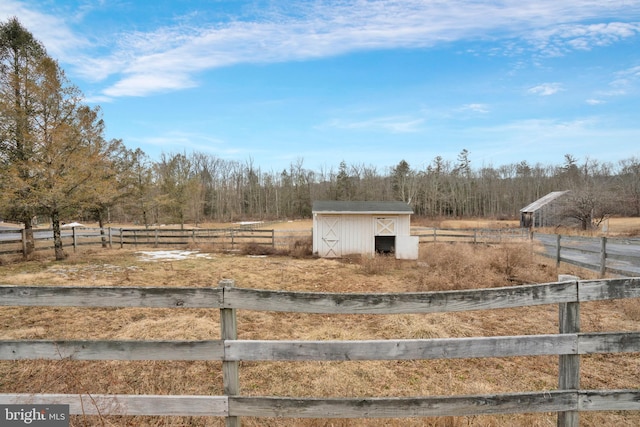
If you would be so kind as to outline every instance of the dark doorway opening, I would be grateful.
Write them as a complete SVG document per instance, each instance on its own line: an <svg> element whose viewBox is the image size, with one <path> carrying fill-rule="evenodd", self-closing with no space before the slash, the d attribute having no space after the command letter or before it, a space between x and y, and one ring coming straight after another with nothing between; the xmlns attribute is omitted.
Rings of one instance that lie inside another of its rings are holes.
<svg viewBox="0 0 640 427"><path fill-rule="evenodd" d="M390 253L394 253L395 247L395 236L375 236L375 251L378 253L383 253L387 254Z"/></svg>

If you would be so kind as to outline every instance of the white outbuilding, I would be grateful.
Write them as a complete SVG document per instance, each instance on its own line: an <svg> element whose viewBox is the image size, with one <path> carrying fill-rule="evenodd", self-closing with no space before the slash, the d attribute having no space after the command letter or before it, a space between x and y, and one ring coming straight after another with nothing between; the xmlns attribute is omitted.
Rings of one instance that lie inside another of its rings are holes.
<svg viewBox="0 0 640 427"><path fill-rule="evenodd" d="M368 255L372 256L376 253L393 253L396 259L418 259L419 236L410 236L410 217L414 210L406 203L394 201L314 201L312 208L313 220L313 253L326 258L338 258L352 254Z"/></svg>

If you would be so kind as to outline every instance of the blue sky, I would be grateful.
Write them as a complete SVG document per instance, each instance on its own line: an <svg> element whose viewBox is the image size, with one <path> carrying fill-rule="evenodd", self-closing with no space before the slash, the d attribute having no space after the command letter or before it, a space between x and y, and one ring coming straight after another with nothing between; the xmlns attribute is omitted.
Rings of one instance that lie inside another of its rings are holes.
<svg viewBox="0 0 640 427"><path fill-rule="evenodd" d="M453 162L463 149L468 149L473 168L523 162L562 165L565 155L614 163L640 154L640 0L395 0L383 1L357 0L227 0L140 1L134 0L1 0L0 21L15 16L38 38L85 95L87 102L102 106L108 138L121 138L129 149L140 148L155 160L163 153L198 151L260 167L264 171L278 171L300 161L308 170L336 170L340 162L377 167L381 172L404 159L415 169L425 168L437 155Z"/></svg>

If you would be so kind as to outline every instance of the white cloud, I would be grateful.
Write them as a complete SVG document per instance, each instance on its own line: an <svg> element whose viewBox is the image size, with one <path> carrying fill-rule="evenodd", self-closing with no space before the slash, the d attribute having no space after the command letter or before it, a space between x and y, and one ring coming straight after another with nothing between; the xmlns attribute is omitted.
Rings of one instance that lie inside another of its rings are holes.
<svg viewBox="0 0 640 427"><path fill-rule="evenodd" d="M132 74L122 79L112 86L103 91L107 97L130 96L143 96L153 92L161 92L182 89L197 86L190 78L188 74L173 70L172 74L167 71L163 72L144 74L140 73Z"/></svg>
<svg viewBox="0 0 640 427"><path fill-rule="evenodd" d="M519 0L484 1L468 0L431 1L419 0L377 0L269 3L269 8L254 10L252 16L239 16L224 22L192 25L176 16L177 25L160 27L150 32L130 31L124 28L101 45L90 46L91 35L75 34L64 18L38 12L24 2L5 0L0 6L0 17L19 14L24 23L49 49L53 56L74 66L74 72L94 81L117 79L104 93L109 96L138 96L195 86L195 74L209 69L241 63L276 62L333 56L353 51L375 49L429 47L440 43L468 39L479 40L497 37L510 40L521 37L531 40L537 48L552 54L561 54L568 49L587 49L595 45L605 45L638 34L640 24L615 22L616 17L624 19L640 15L640 1L617 2L594 0L539 0L535 2L523 2ZM582 19L594 20L606 15L611 22L606 24L574 25ZM84 15L81 9L74 19L79 19ZM515 45L508 49L512 52L520 51Z"/></svg>
<svg viewBox="0 0 640 427"><path fill-rule="evenodd" d="M603 119L597 116L587 116L571 120L547 119L531 119L514 121L501 126L485 129L494 131L499 133L504 132L519 136L524 139L547 140L551 144L555 144L564 138L574 140L578 140L582 137L589 136L594 136L601 132L609 132L608 125Z"/></svg>
<svg viewBox="0 0 640 427"><path fill-rule="evenodd" d="M66 23L64 17L60 17L39 12L33 8L28 6L25 2L13 0L3 0L0 4L0 21L5 22L8 18L17 17L21 24L34 35L35 38L43 43L49 54L53 57L62 61L71 61L73 53L83 48L88 48L90 45L83 36L76 35Z"/></svg>
<svg viewBox="0 0 640 427"><path fill-rule="evenodd" d="M178 146L183 147L188 147L195 150L201 150L208 151L215 147L217 149L225 143L222 140L206 135L190 132L173 131L165 133L161 136L151 136L143 138L130 138L133 142L162 147L174 147Z"/></svg>
<svg viewBox="0 0 640 427"><path fill-rule="evenodd" d="M343 119L333 119L326 125L330 127L351 130L376 131L384 131L392 133L411 133L420 131L425 120L421 118L402 116L389 116L385 117L379 117L363 120L355 120L351 121Z"/></svg>
<svg viewBox="0 0 640 427"><path fill-rule="evenodd" d="M488 105L484 104L477 103L473 103L471 104L467 104L463 106L460 110L463 111L472 111L472 112L485 114L489 112L490 111Z"/></svg>
<svg viewBox="0 0 640 427"><path fill-rule="evenodd" d="M601 90L597 92L598 96L605 97L613 97L629 95L629 94L637 92L638 88L638 84L640 81L640 65L619 71L614 74L613 79L609 84L609 89L605 90Z"/></svg>
<svg viewBox="0 0 640 427"><path fill-rule="evenodd" d="M604 104L605 102L605 101L597 99L593 99L587 99L585 102L590 105L597 105Z"/></svg>
<svg viewBox="0 0 640 427"><path fill-rule="evenodd" d="M637 67L632 67L628 69L623 70L616 73L615 80L611 84L612 86L617 87L623 87L628 86L639 80L640 80L640 66L635 66Z"/></svg>
<svg viewBox="0 0 640 427"><path fill-rule="evenodd" d="M543 96L549 96L557 93L564 90L560 83L545 83L530 88L526 91L530 94L538 95Z"/></svg>
<svg viewBox="0 0 640 427"><path fill-rule="evenodd" d="M607 22L609 23L586 24L565 24L534 30L531 35L527 37L530 41L540 53L550 56L558 56L563 55L573 50L590 50L596 47L607 46L628 38L636 36L640 33L640 23L636 22L627 23L623 22Z"/></svg>

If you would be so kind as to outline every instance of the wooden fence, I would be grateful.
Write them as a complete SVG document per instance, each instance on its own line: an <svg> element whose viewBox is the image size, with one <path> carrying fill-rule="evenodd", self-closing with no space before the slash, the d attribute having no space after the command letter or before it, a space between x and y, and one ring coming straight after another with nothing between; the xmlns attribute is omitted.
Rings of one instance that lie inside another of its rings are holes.
<svg viewBox="0 0 640 427"><path fill-rule="evenodd" d="M261 245L274 246L274 230L268 230L244 228L236 229L192 229L188 230L176 229L120 229L116 238L121 249L126 245L140 245L157 247L161 245L173 246L188 245L199 246L197 245L212 246L235 249L240 245L250 243Z"/></svg>
<svg viewBox="0 0 640 427"><path fill-rule="evenodd" d="M546 251L546 255L555 259L557 265L563 262L599 272L602 279L608 273L625 276L640 276L640 239L628 239L601 237L564 236L563 235L534 233L531 238L542 243Z"/></svg>
<svg viewBox="0 0 640 427"><path fill-rule="evenodd" d="M130 341L0 340L0 360L50 359L97 360L209 360L222 361L224 396L37 394L0 393L0 404L70 404L70 414L103 415L202 416L225 417L227 426L240 426L240 417L323 418L392 418L552 412L558 413L558 426L578 426L580 411L640 411L640 390L584 390L580 388L580 357L586 354L640 352L640 332L580 333L580 302L640 297L640 278L583 281L571 280L543 284L473 290L417 293L356 294L273 291L236 288L232 280L224 280L215 288L100 287L0 286L0 306L46 306L182 308L220 308L221 339L204 341ZM239 379L239 361L310 361L411 360L532 356L559 355L559 385L557 390L533 391L488 395L397 397L317 398L251 397L242 395ZM559 334L460 338L373 340L356 341L238 340L236 310L337 314L391 314L453 312L534 306L547 304L559 304Z"/></svg>
<svg viewBox="0 0 640 427"><path fill-rule="evenodd" d="M278 230L257 228L257 224L249 224L238 228L209 229L131 228L106 228L76 227L62 231L63 247L75 249L84 245L120 247L150 246L154 247L185 246L213 246L219 248L235 249L244 244L251 243L273 247L279 249L287 249L297 241L311 240L312 230ZM529 237L527 229L442 229L423 227L412 227L412 235L418 235L421 243L438 242L496 243L522 240ZM0 255L26 253L24 230L0 230ZM35 249L39 251L53 249L53 235L51 230L36 230L34 231Z"/></svg>
<svg viewBox="0 0 640 427"><path fill-rule="evenodd" d="M211 246L228 249L236 249L240 246L249 243L276 247L276 236L274 230L253 229L248 227L238 228L212 229L178 229L160 228L154 229L124 228L104 228L75 227L62 231L63 247L75 250L80 246L89 245L95 246L100 245L111 247L150 247ZM0 255L15 254L26 254L26 238L24 230L0 230ZM53 230L41 230L35 229L34 233L35 251L53 250Z"/></svg>
<svg viewBox="0 0 640 427"><path fill-rule="evenodd" d="M487 229L480 228L470 229L445 229L429 227L412 227L411 234L419 236L420 243L437 242L485 243L497 243L517 241L529 238L529 234L528 229L522 228L509 228Z"/></svg>

